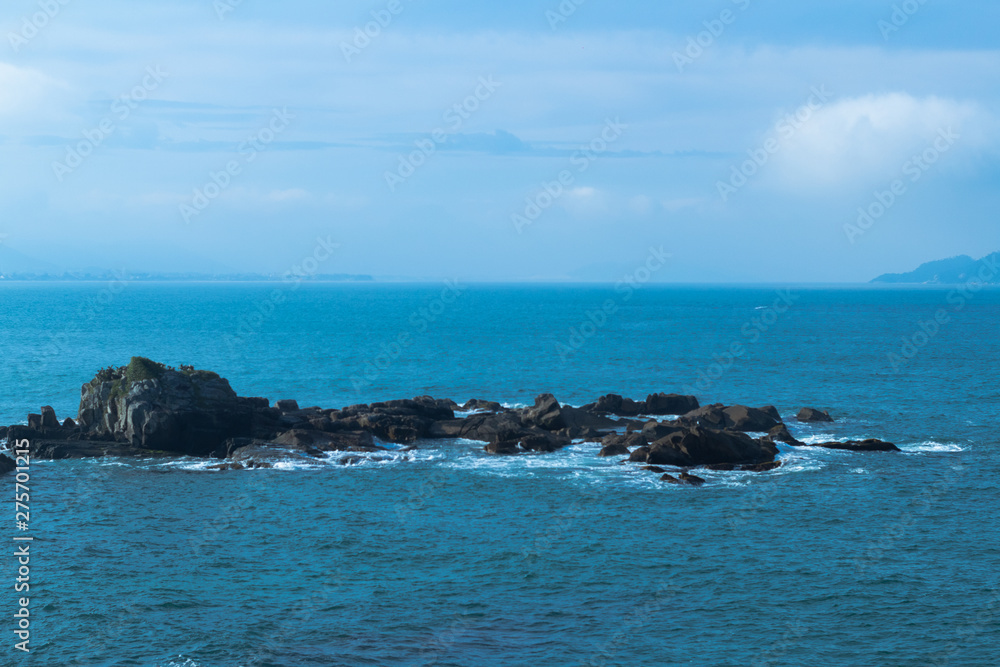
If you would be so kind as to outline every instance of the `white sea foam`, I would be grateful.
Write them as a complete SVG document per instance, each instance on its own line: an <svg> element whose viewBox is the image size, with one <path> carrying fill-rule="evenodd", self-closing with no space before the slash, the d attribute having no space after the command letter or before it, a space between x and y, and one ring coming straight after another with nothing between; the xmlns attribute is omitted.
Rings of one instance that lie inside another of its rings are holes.
<svg viewBox="0 0 1000 667"><path fill-rule="evenodd" d="M899 448L905 452L919 453L963 452L966 449L960 445L952 443L942 443L934 441L926 441L922 442L909 444L899 444Z"/></svg>

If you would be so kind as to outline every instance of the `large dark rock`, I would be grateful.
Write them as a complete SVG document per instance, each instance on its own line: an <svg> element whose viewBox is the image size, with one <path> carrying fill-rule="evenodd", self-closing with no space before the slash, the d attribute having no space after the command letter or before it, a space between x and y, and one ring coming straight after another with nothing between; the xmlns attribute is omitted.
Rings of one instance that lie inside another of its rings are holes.
<svg viewBox="0 0 1000 667"><path fill-rule="evenodd" d="M369 452L386 450L375 443L371 433L365 432L345 432L329 433L311 430L292 430L279 435L273 442L289 449L307 452L325 452L338 451Z"/></svg>
<svg viewBox="0 0 1000 667"><path fill-rule="evenodd" d="M599 398L596 402L589 407L590 411L600 414L612 414L622 416L636 416L641 414L645 409L645 404L621 396L616 394L609 394Z"/></svg>
<svg viewBox="0 0 1000 667"><path fill-rule="evenodd" d="M139 357L134 357L128 367L100 375L89 383L83 386L78 420L80 428L87 439L108 440L129 444L134 448L200 456L207 456L217 451L228 438L251 436L254 409L244 400L238 397L227 381L214 373L190 369L178 371Z"/></svg>
<svg viewBox="0 0 1000 667"><path fill-rule="evenodd" d="M723 404L711 404L713 405L703 406L697 409L684 414L677 422L689 426L699 426L707 428L725 429L727 422Z"/></svg>
<svg viewBox="0 0 1000 667"><path fill-rule="evenodd" d="M782 420L779 412L775 406L771 405L760 407L760 411L769 416L777 422L781 422Z"/></svg>
<svg viewBox="0 0 1000 667"><path fill-rule="evenodd" d="M834 422L828 411L821 411L813 408L805 407L799 411L796 417L797 420L801 422Z"/></svg>
<svg viewBox="0 0 1000 667"><path fill-rule="evenodd" d="M766 437L772 441L780 442L795 446L801 446L802 443L792 436L785 425L783 423L775 426L769 430Z"/></svg>
<svg viewBox="0 0 1000 667"><path fill-rule="evenodd" d="M92 440L82 439L78 429L68 432L61 429L47 429L44 433L28 426L16 425L8 429L8 448L13 450L20 441L27 440L30 457L45 460L76 459L110 457L151 457L168 455L169 453L138 448L128 443L109 440Z"/></svg>
<svg viewBox="0 0 1000 667"><path fill-rule="evenodd" d="M755 440L742 433L694 427L666 437L652 444L646 462L651 464L687 467L710 464L729 463L739 464L750 463L760 463L773 461L778 452L776 447L768 441Z"/></svg>
<svg viewBox="0 0 1000 667"><path fill-rule="evenodd" d="M726 422L726 428L737 431L748 432L767 432L780 422L761 409L739 405L735 405L723 409Z"/></svg>
<svg viewBox="0 0 1000 667"><path fill-rule="evenodd" d="M463 419L450 419L434 422L429 429L429 437L438 438L462 438L493 443L509 440L516 440L523 434L543 430L537 427L527 427L522 424L520 413L515 412L506 412L497 414L483 414L473 415Z"/></svg>
<svg viewBox="0 0 1000 667"><path fill-rule="evenodd" d="M464 419L454 419L452 413L428 426L426 437L437 438L463 438L495 444L507 441L520 441L526 438L533 438L528 442L537 442L538 437L548 438L550 443L544 447L534 447L529 451L549 451L560 448L575 438L599 438L606 434L598 429L617 426L614 420L568 406L561 406L551 394L537 397L535 407L514 411L505 411L497 413L474 414Z"/></svg>
<svg viewBox="0 0 1000 667"><path fill-rule="evenodd" d="M629 456L632 447L643 447L648 443L640 434L634 433L628 433L624 434L612 434L604 437L602 441L602 448L597 456L603 457L620 456Z"/></svg>
<svg viewBox="0 0 1000 667"><path fill-rule="evenodd" d="M677 422L685 425L716 429L724 429L747 432L766 432L780 422L763 410L740 405L726 407L721 404L714 404L700 408L682 416Z"/></svg>
<svg viewBox="0 0 1000 667"><path fill-rule="evenodd" d="M650 451L650 447L644 446L630 452L629 462L645 463L648 459Z"/></svg>
<svg viewBox="0 0 1000 667"><path fill-rule="evenodd" d="M525 410L520 417L523 425L536 426L545 430L554 431L564 428L568 425L563 417L562 407L552 394L544 394L536 397L534 407Z"/></svg>
<svg viewBox="0 0 1000 667"><path fill-rule="evenodd" d="M479 399L471 399L462 406L462 409L466 411L476 411L499 412L505 408L498 402Z"/></svg>
<svg viewBox="0 0 1000 667"><path fill-rule="evenodd" d="M658 416L665 415L683 415L695 410L699 409L700 405L696 397L673 394L658 393L649 395L646 399L645 404L645 414Z"/></svg>
<svg viewBox="0 0 1000 667"><path fill-rule="evenodd" d="M439 400L424 396L411 399L396 400L364 405L350 406L338 411L329 411L323 415L332 422L328 425L317 415L312 415L306 420L311 428L319 428L332 431L351 430L365 430L383 440L396 443L411 443L418 439L433 436L435 422L454 420L454 402L447 400ZM284 416L302 418L302 411ZM303 428L302 424L295 428Z"/></svg>
<svg viewBox="0 0 1000 667"><path fill-rule="evenodd" d="M61 426L54 409L50 406L43 406L41 409L41 427L45 429L59 428Z"/></svg>
<svg viewBox="0 0 1000 667"><path fill-rule="evenodd" d="M642 429L641 433L644 439L648 442L654 442L675 433L683 430L683 427L679 426L652 421L645 424Z"/></svg>
<svg viewBox="0 0 1000 667"><path fill-rule="evenodd" d="M896 452L901 451L896 445L876 439L867 439L862 441L830 442L805 445L800 443L800 446L807 446L858 452L888 452L892 451Z"/></svg>

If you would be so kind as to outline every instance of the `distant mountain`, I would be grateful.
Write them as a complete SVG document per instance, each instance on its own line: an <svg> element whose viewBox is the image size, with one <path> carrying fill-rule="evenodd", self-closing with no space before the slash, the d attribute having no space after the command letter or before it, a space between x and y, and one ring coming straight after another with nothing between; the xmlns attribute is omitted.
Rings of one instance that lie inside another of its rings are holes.
<svg viewBox="0 0 1000 667"><path fill-rule="evenodd" d="M57 273L62 271L61 267L45 261L29 256L17 251L3 243L4 239L0 238L0 278L7 274L18 273Z"/></svg>
<svg viewBox="0 0 1000 667"><path fill-rule="evenodd" d="M915 270L907 273L897 274L885 274L874 279L871 283L922 284L960 284L979 277L980 269L987 264L995 265L1000 259L1000 251L977 260L965 255L930 262L923 264ZM982 282L993 284L1000 284L1000 274L991 270L992 276Z"/></svg>

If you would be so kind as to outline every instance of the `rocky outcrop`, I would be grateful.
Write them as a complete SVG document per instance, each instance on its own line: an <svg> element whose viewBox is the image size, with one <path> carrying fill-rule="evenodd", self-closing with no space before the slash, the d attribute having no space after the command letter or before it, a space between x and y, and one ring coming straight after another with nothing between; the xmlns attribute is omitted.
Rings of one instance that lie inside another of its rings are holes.
<svg viewBox="0 0 1000 667"><path fill-rule="evenodd" d="M728 463L739 464L753 464L773 461L778 452L774 444L764 440L755 440L742 433L695 427L666 437L651 445L645 462L650 464L689 467L712 464Z"/></svg>
<svg viewBox="0 0 1000 667"><path fill-rule="evenodd" d="M682 415L697 409L700 407L698 400L693 396L688 396L673 394L658 393L649 395L646 400L644 414L657 416L672 415Z"/></svg>
<svg viewBox="0 0 1000 667"><path fill-rule="evenodd" d="M785 425L786 424L778 424L778 425L770 429L766 437L773 442L780 442L794 446L802 446L802 443L792 436Z"/></svg>
<svg viewBox="0 0 1000 667"><path fill-rule="evenodd" d="M33 457L48 459L83 458L109 456L192 456L225 459L215 467L221 470L242 470L273 466L278 460L301 461L329 459L332 452L345 452L355 459L408 445L427 439L467 439L484 443L485 452L498 455L549 454L578 441L600 442L600 457L619 457L644 465L644 469L667 474L661 466L764 472L778 467L776 442L806 447L789 433L776 409L717 404L700 407L694 397L654 393L641 402L610 393L583 409L561 404L551 393L538 396L530 408L506 409L496 402L474 399L461 408L452 401L426 396L330 409L300 406L296 400L282 399L272 407L268 399L239 397L223 377L182 365L178 370L137 356L125 367L104 369L82 389L78 416L60 421L51 405L27 416L27 424L0 429L9 444L28 439ZM899 451L894 445L876 439L808 445L852 451ZM632 418L644 414L682 414L680 418L644 421ZM476 412L458 420L454 414L458 408ZM768 432L758 440L745 432ZM809 412L808 419L822 419Z"/></svg>
<svg viewBox="0 0 1000 667"><path fill-rule="evenodd" d="M805 407L800 410L796 416L796 419L801 422L833 422L834 420L830 415L828 411L821 411L813 408Z"/></svg>
<svg viewBox="0 0 1000 667"><path fill-rule="evenodd" d="M218 451L227 438L246 437L252 435L253 407L247 401L237 396L227 381L214 373L189 369L179 371L135 356L127 367L115 370L83 386L78 421L82 436L88 439L113 441L130 445L136 449L170 452L195 456L207 456Z"/></svg>
<svg viewBox="0 0 1000 667"><path fill-rule="evenodd" d="M776 422L781 422L782 420L779 412L775 406L771 405L760 407L760 411L770 417Z"/></svg>
<svg viewBox="0 0 1000 667"><path fill-rule="evenodd" d="M727 407L721 404L713 404L688 413L678 419L678 423L691 426L695 425L707 428L724 429L746 432L767 432L780 422L764 410L740 405L736 405Z"/></svg>
<svg viewBox="0 0 1000 667"><path fill-rule="evenodd" d="M671 415L682 415L700 408L696 397L673 394L659 393L648 395L645 401L638 401L615 394L610 394L600 397L596 402L583 406L584 410L604 415L611 414L624 417L632 417L640 415L658 416Z"/></svg>
<svg viewBox="0 0 1000 667"><path fill-rule="evenodd" d="M589 411L600 414L612 414L622 416L637 416L643 413L646 408L645 404L614 394L611 394L600 397L593 405L586 407Z"/></svg>
<svg viewBox="0 0 1000 667"><path fill-rule="evenodd" d="M564 417L562 407L552 394L544 394L537 397L534 406L521 413L521 423L526 426L534 426L549 431L556 431L567 427L568 425Z"/></svg>

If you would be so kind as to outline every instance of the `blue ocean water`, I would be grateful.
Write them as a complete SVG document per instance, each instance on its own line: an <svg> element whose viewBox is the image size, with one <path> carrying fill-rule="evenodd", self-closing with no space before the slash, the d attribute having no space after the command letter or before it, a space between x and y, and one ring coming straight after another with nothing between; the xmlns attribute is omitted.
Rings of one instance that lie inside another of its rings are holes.
<svg viewBox="0 0 1000 667"><path fill-rule="evenodd" d="M997 665L1000 635L998 447L1000 290L959 293L949 288L660 287L557 286L9 283L0 285L0 424L20 423L43 404L74 417L81 387L100 368L139 355L218 371L242 394L330 407L426 394L463 401L477 396L522 405L544 391L577 406L610 391L639 398L656 391L694 391L703 403L775 404L801 439L879 437L899 444L901 455L782 448L783 468L768 474L708 472L700 489L665 486L653 475L596 456L597 446L581 443L556 454L507 458L488 457L477 442L423 442L415 452L389 451L346 466L335 456L314 466L235 473L206 472L201 461L32 461L32 654L15 654L10 619L0 664L209 666L264 665ZM804 427L791 418L804 405L830 409L838 422ZM3 564L3 610L14 610L14 558Z"/></svg>

